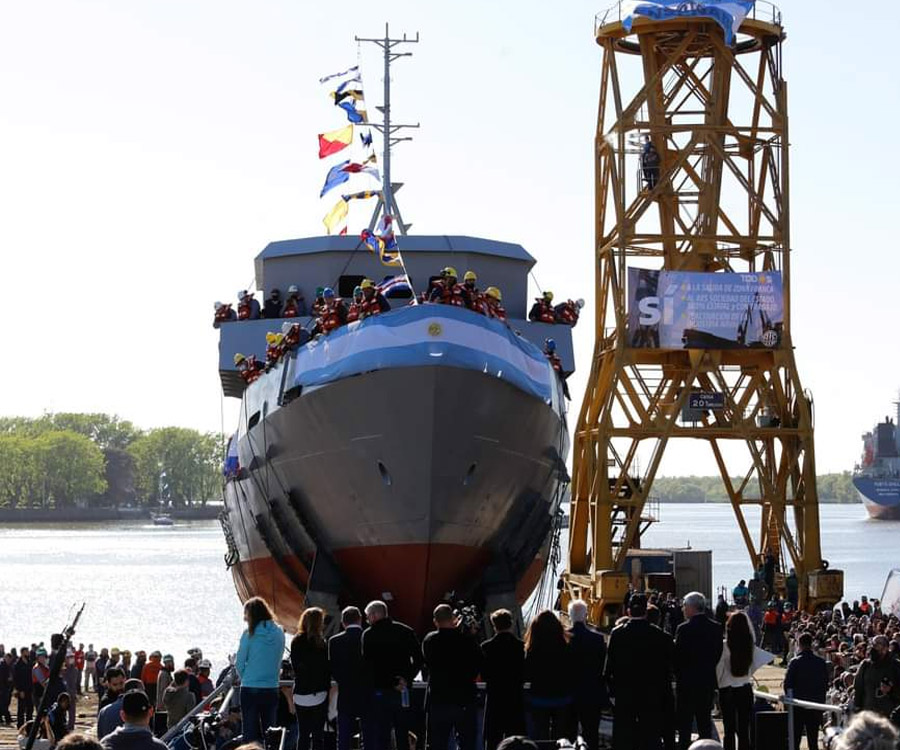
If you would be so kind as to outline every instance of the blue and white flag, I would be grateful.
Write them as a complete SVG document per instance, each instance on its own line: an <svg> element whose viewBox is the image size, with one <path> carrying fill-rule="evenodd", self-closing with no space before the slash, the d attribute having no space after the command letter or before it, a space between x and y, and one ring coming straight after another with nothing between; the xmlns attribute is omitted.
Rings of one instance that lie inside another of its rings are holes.
<svg viewBox="0 0 900 750"><path fill-rule="evenodd" d="M322 197L333 188L348 181L351 173L346 170L351 161L347 160L331 168L328 173L320 195Z"/></svg>
<svg viewBox="0 0 900 750"><path fill-rule="evenodd" d="M623 26L629 33L635 16L642 16L656 20L664 20L683 17L698 18L711 18L724 29L726 43L731 44L741 24L755 4L755 0L696 0L692 1L676 0L626 0L622 5Z"/></svg>

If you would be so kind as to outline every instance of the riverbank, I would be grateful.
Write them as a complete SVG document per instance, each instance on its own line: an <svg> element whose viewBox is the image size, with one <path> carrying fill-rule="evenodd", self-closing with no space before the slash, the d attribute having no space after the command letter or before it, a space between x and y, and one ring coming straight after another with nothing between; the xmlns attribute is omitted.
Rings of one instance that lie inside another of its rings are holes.
<svg viewBox="0 0 900 750"><path fill-rule="evenodd" d="M138 521L151 519L153 514L162 512L156 509L123 507L121 508L62 508L58 509L38 508L0 508L0 523L94 523L108 521ZM224 506L217 503L163 511L167 515L176 520L216 520Z"/></svg>

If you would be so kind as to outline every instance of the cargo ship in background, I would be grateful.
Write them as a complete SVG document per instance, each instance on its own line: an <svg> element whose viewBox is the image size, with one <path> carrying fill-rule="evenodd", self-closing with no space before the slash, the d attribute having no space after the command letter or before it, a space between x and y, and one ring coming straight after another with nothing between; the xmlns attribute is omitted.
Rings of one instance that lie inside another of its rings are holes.
<svg viewBox="0 0 900 750"><path fill-rule="evenodd" d="M855 468L852 481L870 516L875 519L900 520L900 425L900 401L894 403L897 409L895 418L887 417L870 432L863 434L863 452L861 463Z"/></svg>
<svg viewBox="0 0 900 750"><path fill-rule="evenodd" d="M255 286L263 296L296 285L309 303L317 287L328 287L347 301L365 278L384 288L390 310L304 340L257 380L247 385L233 363L237 353L265 360L266 333L282 331L282 319L240 320L219 325L219 369L224 395L241 399L239 424L229 446L222 524L228 546L227 558L240 599L260 595L269 601L279 622L292 632L305 606L321 606L337 624L341 607L383 598L393 616L422 632L430 628L433 608L445 600L483 612L505 606L517 613L542 579L558 539L569 476L566 467L569 444L564 383L545 354L545 340L553 338L564 377L574 370L570 325L528 321L528 280L536 260L519 244L461 235L409 235L392 195L389 137L380 165L381 189L372 193L378 202L367 231L271 242L255 259ZM419 302L447 266L477 274L479 288L499 287L508 318L504 321L464 307ZM331 94L343 109L362 110L362 80L352 67ZM355 125L361 141L371 143L371 128L395 134L385 105L383 123ZM385 81L395 45L409 40L391 40L385 31ZM398 236L376 235L385 218L398 228ZM303 317L288 320L310 333L315 319ZM371 153L359 165L366 172L377 162ZM386 263L385 244L393 249Z"/></svg>

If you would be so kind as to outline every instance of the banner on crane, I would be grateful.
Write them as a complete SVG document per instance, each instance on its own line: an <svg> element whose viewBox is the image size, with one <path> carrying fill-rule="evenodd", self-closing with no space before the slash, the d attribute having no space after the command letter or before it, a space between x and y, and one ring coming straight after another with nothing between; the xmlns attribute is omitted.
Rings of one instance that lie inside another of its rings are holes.
<svg viewBox="0 0 900 750"><path fill-rule="evenodd" d="M755 0L714 0L687 2L680 0L626 0L620 4L623 26L629 33L635 16L642 16L657 20L688 17L697 18L711 18L723 29L726 43L731 44L743 21L754 8Z"/></svg>
<svg viewBox="0 0 900 750"><path fill-rule="evenodd" d="M782 278L780 272L740 273L721 272L713 273L672 271L628 268L628 317L627 326L628 346L634 348L705 349L776 348L781 345L784 311Z"/></svg>

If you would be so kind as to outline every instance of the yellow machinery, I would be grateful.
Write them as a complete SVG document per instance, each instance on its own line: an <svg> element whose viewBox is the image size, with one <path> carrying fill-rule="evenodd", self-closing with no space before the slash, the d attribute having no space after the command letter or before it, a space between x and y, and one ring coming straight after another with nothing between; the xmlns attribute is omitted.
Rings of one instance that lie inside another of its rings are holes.
<svg viewBox="0 0 900 750"><path fill-rule="evenodd" d="M589 381L576 428L570 528L569 570L564 574L561 604L577 596L589 602L592 622L603 624L618 613L629 583L623 567L628 550L639 545L642 513L668 442L686 438L711 451L720 472L753 568L771 551L778 561L778 586L783 592L784 572L793 567L799 580L800 606L810 610L836 603L842 597L843 573L829 569L821 554L813 438L813 403L801 385L794 358L790 324L790 238L787 87L781 69L782 24L779 10L759 2L731 43L712 19L683 17L660 20L637 17L628 31L615 8L597 20L595 34L603 56L595 146L596 342ZM780 273L781 303L777 324L751 301L741 313L734 342L688 330L677 346L662 342L652 324L634 327L642 292L628 289L629 267L668 272L702 272L715 283L731 273L764 283ZM750 530L743 511L750 505L762 507L759 534ZM658 169L652 174L642 168L647 150L658 154ZM749 343L748 326L769 326L755 346Z"/></svg>

